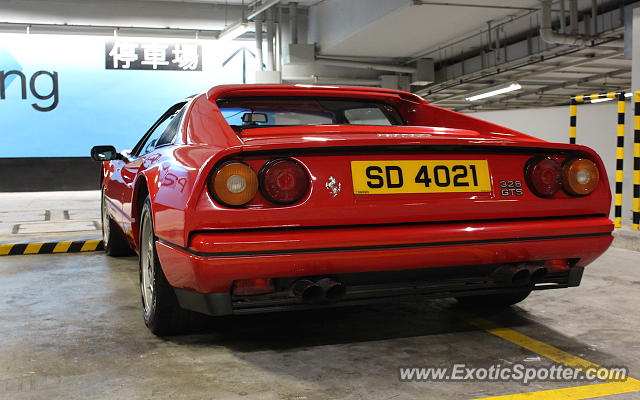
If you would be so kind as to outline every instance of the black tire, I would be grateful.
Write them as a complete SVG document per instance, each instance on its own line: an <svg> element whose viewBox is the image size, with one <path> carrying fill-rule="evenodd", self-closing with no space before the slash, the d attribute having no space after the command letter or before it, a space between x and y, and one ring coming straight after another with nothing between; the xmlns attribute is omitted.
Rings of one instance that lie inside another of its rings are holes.
<svg viewBox="0 0 640 400"><path fill-rule="evenodd" d="M104 189L102 193L101 204L102 226L103 245L106 254L113 257L129 256L134 254L134 253L122 231L107 213L105 195L104 196Z"/></svg>
<svg viewBox="0 0 640 400"><path fill-rule="evenodd" d="M504 308L519 303L528 297L531 293L530 288L525 290L511 293L494 294L474 296L458 297L456 299L460 304L466 307L477 307Z"/></svg>
<svg viewBox="0 0 640 400"><path fill-rule="evenodd" d="M168 282L164 274L157 255L155 243L156 238L154 232L150 198L146 198L140 217L140 239L139 270L141 297L143 309L143 315L145 324L152 333L158 336L177 335L191 331L199 327L206 318L204 315L180 308L174 290ZM145 294L145 285L150 287Z"/></svg>

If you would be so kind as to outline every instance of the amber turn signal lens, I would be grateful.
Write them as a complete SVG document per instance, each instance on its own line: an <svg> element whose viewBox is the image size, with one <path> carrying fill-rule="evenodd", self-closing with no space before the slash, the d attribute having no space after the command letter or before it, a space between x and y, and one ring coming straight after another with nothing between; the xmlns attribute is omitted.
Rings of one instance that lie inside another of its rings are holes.
<svg viewBox="0 0 640 400"><path fill-rule="evenodd" d="M256 173L247 165L241 162L229 162L218 168L212 176L211 181L211 185L212 193L216 199L225 204L231 206L240 206L248 203L254 198L258 190L258 181Z"/></svg>
<svg viewBox="0 0 640 400"><path fill-rule="evenodd" d="M599 173L596 164L587 159L581 158L577 158L566 161L563 167L563 187L569 194L576 195L587 195L593 192L599 183Z"/></svg>

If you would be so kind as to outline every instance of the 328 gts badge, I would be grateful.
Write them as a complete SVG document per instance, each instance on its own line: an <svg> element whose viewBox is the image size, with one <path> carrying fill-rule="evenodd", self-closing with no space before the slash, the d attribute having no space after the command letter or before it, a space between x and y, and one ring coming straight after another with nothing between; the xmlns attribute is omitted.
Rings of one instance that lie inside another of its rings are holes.
<svg viewBox="0 0 640 400"><path fill-rule="evenodd" d="M517 180L504 180L499 182L501 196L522 196L523 194L522 185L521 181Z"/></svg>

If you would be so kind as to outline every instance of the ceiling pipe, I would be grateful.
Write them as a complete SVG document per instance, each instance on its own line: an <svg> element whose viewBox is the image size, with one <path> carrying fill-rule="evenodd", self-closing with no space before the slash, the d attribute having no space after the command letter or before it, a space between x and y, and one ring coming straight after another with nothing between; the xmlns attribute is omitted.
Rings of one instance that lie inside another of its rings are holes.
<svg viewBox="0 0 640 400"><path fill-rule="evenodd" d="M566 15L565 4L565 0L560 0L560 32L564 34L565 32L566 34Z"/></svg>
<svg viewBox="0 0 640 400"><path fill-rule="evenodd" d="M321 56L316 56L316 62L326 65L345 67L377 70L384 71L389 71L401 73L416 73L417 69L413 67L402 66L398 65L381 64L357 61L344 60Z"/></svg>
<svg viewBox="0 0 640 400"><path fill-rule="evenodd" d="M589 46L594 39L594 37L583 37L577 35L577 11L577 0L570 0L570 22L572 35L555 32L552 27L552 0L541 0L541 11L542 15L540 29L540 37L546 42L552 44L558 44L578 46Z"/></svg>
<svg viewBox="0 0 640 400"><path fill-rule="evenodd" d="M524 80L547 73L556 71L561 69L572 68L576 67L596 61L603 60L619 56L622 53L619 51L615 51L606 54L585 56L586 58L571 62L562 64L558 64L551 66L547 66L543 68L517 75L511 76L511 80L518 80L516 81ZM472 92L463 92L465 93L453 94L440 99L432 100L431 103L436 104L451 99L463 97ZM429 93L428 88L415 93L421 96L438 94L436 92ZM508 68L503 71L508 71L518 69L516 68ZM531 62L525 65L534 65L539 62ZM446 87L438 91L446 90L448 88Z"/></svg>
<svg viewBox="0 0 640 400"><path fill-rule="evenodd" d="M256 54L256 58L258 65L258 69L259 71L263 70L263 65L264 65L262 45L263 45L263 34L262 21L262 17L260 17L255 19L255 38Z"/></svg>
<svg viewBox="0 0 640 400"><path fill-rule="evenodd" d="M552 44L559 44L577 46L591 46L595 40L606 40L606 46L624 48L624 40L615 39L611 39L601 36L578 36L578 17L577 0L570 0L570 16L571 34L564 34L553 31L551 17L551 8L552 0L541 0L541 9L542 15L540 29L540 37L546 42Z"/></svg>
<svg viewBox="0 0 640 400"><path fill-rule="evenodd" d="M591 16L592 22L591 20L592 26L592 33L597 36L597 31L598 27L597 20L598 11L597 0L592 0L592 5Z"/></svg>
<svg viewBox="0 0 640 400"><path fill-rule="evenodd" d="M471 3L462 3L442 2L419 0L413 0L413 5L422 6L428 5L437 6L467 7L478 8L498 9L515 10L524 10L528 11L535 10L534 8L513 6L494 5L490 5Z"/></svg>
<svg viewBox="0 0 640 400"><path fill-rule="evenodd" d="M273 13L273 9L269 8L266 11L266 19L267 41L267 71L275 71L275 57L274 48L275 26Z"/></svg>
<svg viewBox="0 0 640 400"><path fill-rule="evenodd" d="M516 94L508 95L496 100L485 102L485 104L499 103L529 95L543 94L545 92L551 90L556 90L560 88L569 88L573 86L580 86L581 84L590 82L596 80L604 79L609 77L613 78L618 75L624 74L630 72L626 69L620 69L615 71L592 75L578 79L566 81L560 86L556 85L523 91Z"/></svg>
<svg viewBox="0 0 640 400"><path fill-rule="evenodd" d="M263 3L254 10L254 11L247 15L246 19L248 20L252 20L254 19L261 14L275 5L279 3L280 0L271 0Z"/></svg>
<svg viewBox="0 0 640 400"><path fill-rule="evenodd" d="M573 35L577 35L578 33L578 9L577 0L570 0L570 18L571 34ZM551 5L549 5L549 8L551 8Z"/></svg>
<svg viewBox="0 0 640 400"><path fill-rule="evenodd" d="M298 25L297 8L298 2L289 2L289 14L290 36L290 44L298 44Z"/></svg>
<svg viewBox="0 0 640 400"><path fill-rule="evenodd" d="M128 27L124 27L113 25L93 25L71 24L49 24L0 22L0 33L23 33L28 26L30 34L82 35L99 36L113 36L113 33L117 28L118 36L127 37L175 38L190 39L196 38L196 34L201 39L216 39L220 30L181 28Z"/></svg>
<svg viewBox="0 0 640 400"><path fill-rule="evenodd" d="M278 71L282 71L283 56L282 47L283 46L282 39L282 35L283 7L277 6L278 15L276 23L277 30L276 35L277 50L276 61L277 59L276 68Z"/></svg>

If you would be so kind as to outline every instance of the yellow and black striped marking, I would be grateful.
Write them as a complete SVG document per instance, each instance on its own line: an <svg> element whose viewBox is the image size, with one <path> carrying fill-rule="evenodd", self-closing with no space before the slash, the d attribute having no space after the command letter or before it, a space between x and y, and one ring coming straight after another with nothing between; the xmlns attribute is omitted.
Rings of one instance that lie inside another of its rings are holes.
<svg viewBox="0 0 640 400"><path fill-rule="evenodd" d="M570 144L575 144L576 142L577 117L577 104L576 100L572 98L570 104L570 121L569 140Z"/></svg>
<svg viewBox="0 0 640 400"><path fill-rule="evenodd" d="M621 93L624 97L624 92L610 92L606 93L598 94L583 95L579 95L571 98L572 102L581 103L588 102L592 100L605 99L605 98L612 99L618 98Z"/></svg>
<svg viewBox="0 0 640 400"><path fill-rule="evenodd" d="M9 255L42 254L67 253L96 251L104 249L103 242L102 240L88 240L84 241L66 241L60 242L38 243L8 244L0 244L0 256Z"/></svg>
<svg viewBox="0 0 640 400"><path fill-rule="evenodd" d="M625 110L625 101L624 92L617 93L617 133L616 166L615 200L614 217L615 215L614 224L616 228L620 228L622 219L623 182L624 150Z"/></svg>
<svg viewBox="0 0 640 400"><path fill-rule="evenodd" d="M640 230L640 90L634 92L634 158L633 187L633 223L632 228L636 231Z"/></svg>
<svg viewBox="0 0 640 400"><path fill-rule="evenodd" d="M571 98L570 105L570 144L576 144L577 108L578 104L600 99L617 99L617 131L616 154L616 177L614 207L614 224L616 228L620 228L622 220L623 180L624 152L624 135L625 113L625 92L610 92L601 94L579 95ZM637 181L640 186L640 172L634 173L634 211L637 205L640 210L640 200L636 201L635 189L636 175L638 175ZM634 146L634 155L640 156L640 143ZM640 169L640 165L636 167L636 163L640 164L640 162L634 159L634 171ZM634 227L638 224L634 216ZM637 107L638 102L636 99L636 113L638 112ZM637 136L635 144L640 140Z"/></svg>

